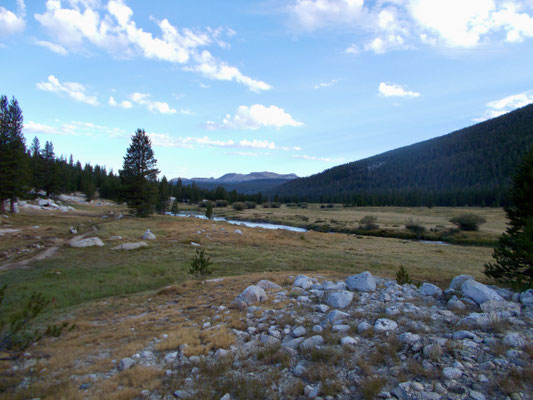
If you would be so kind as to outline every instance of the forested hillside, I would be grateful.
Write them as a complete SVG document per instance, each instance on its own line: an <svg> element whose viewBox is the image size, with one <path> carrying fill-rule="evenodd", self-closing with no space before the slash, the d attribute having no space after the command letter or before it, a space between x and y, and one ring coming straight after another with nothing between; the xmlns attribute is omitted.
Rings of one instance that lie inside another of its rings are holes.
<svg viewBox="0 0 533 400"><path fill-rule="evenodd" d="M411 206L426 205L441 205L445 206L476 205L498 206L508 204L508 190L513 173L527 150L533 145L533 104L504 115L443 136L391 151L362 160L335 167L307 178L296 179L279 187L272 195L277 194L285 201L339 202L355 205L407 205Z"/></svg>

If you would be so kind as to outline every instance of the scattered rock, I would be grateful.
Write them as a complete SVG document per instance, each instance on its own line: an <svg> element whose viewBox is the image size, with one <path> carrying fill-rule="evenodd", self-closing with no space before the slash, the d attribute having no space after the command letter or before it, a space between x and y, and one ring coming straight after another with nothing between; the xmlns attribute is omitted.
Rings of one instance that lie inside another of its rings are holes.
<svg viewBox="0 0 533 400"><path fill-rule="evenodd" d="M70 242L70 246L76 248L82 248L96 246L102 247L105 244L97 237L92 237L90 238L82 239L72 242Z"/></svg>
<svg viewBox="0 0 533 400"><path fill-rule="evenodd" d="M251 285L244 290L239 296L242 301L248 305L268 300L268 297L264 290L260 287L255 285Z"/></svg>
<svg viewBox="0 0 533 400"><path fill-rule="evenodd" d="M275 283L268 280L261 280L255 285L265 290L276 290L281 289L281 286Z"/></svg>
<svg viewBox="0 0 533 400"><path fill-rule="evenodd" d="M365 292L371 292L375 291L376 287L376 283L374 278L370 272L366 271L356 275L351 276L346 279L346 284L348 289L356 291Z"/></svg>
<svg viewBox="0 0 533 400"><path fill-rule="evenodd" d="M135 365L135 361L131 358L127 357L129 358L124 358L120 360L118 367L119 370L122 371L130 368Z"/></svg>
<svg viewBox="0 0 533 400"><path fill-rule="evenodd" d="M527 346L527 341L519 334L515 332L513 332L506 334L506 335L503 339L503 344L504 344L511 347L518 348L522 348L526 346Z"/></svg>
<svg viewBox="0 0 533 400"><path fill-rule="evenodd" d="M419 289L419 293L424 296L429 296L438 297L442 296L443 293L441 289L435 285L426 282L424 283L423 283Z"/></svg>
<svg viewBox="0 0 533 400"><path fill-rule="evenodd" d="M471 279L469 279L462 284L461 289L463 295L470 298L480 305L488 301L492 300L503 301L504 299L500 296L492 289L483 284Z"/></svg>
<svg viewBox="0 0 533 400"><path fill-rule="evenodd" d="M335 291L337 292L332 292L328 294L326 301L328 305L334 308L345 308L352 302L353 298L353 293L348 291Z"/></svg>
<svg viewBox="0 0 533 400"><path fill-rule="evenodd" d="M445 367L442 372L443 376L448 379L456 379L460 378L463 373L459 368L451 367Z"/></svg>
<svg viewBox="0 0 533 400"><path fill-rule="evenodd" d="M308 351L320 346L324 344L324 340L322 336L318 335L315 335L301 342L299 346L301 350L306 351Z"/></svg>
<svg viewBox="0 0 533 400"><path fill-rule="evenodd" d="M71 234L77 234L78 232L76 228L74 227L70 227L69 231L70 231Z"/></svg>
<svg viewBox="0 0 533 400"><path fill-rule="evenodd" d="M139 249L139 248L148 247L147 243L143 242L138 242L136 243L124 243L112 248L112 250L126 250L124 251Z"/></svg>
<svg viewBox="0 0 533 400"><path fill-rule="evenodd" d="M300 275L298 276L297 276L293 284L294 287L299 287L305 290L309 288L313 285L313 280L310 278L304 275Z"/></svg>
<svg viewBox="0 0 533 400"><path fill-rule="evenodd" d="M396 322L392 320L384 318L380 318L375 322L374 327L374 331L379 333L380 332L384 332L396 330L398 326Z"/></svg>
<svg viewBox="0 0 533 400"><path fill-rule="evenodd" d="M475 280L472 276L468 275L459 275L452 279L448 288L454 291L460 291L462 286L465 281L470 280Z"/></svg>
<svg viewBox="0 0 533 400"><path fill-rule="evenodd" d="M142 239L145 240L154 240L156 239L156 235L151 232L150 229L147 229L145 233L143 234Z"/></svg>

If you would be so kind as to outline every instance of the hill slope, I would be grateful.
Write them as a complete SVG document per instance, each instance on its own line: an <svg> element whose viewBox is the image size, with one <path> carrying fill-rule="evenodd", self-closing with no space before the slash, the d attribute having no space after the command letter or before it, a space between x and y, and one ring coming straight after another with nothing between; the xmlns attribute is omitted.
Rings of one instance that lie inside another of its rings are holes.
<svg viewBox="0 0 533 400"><path fill-rule="evenodd" d="M279 187L275 192L283 199L293 201L339 202L362 205L504 205L508 203L507 190L512 176L523 155L533 144L533 104L504 115L446 135L384 153L365 159L332 168L307 178L296 179Z"/></svg>

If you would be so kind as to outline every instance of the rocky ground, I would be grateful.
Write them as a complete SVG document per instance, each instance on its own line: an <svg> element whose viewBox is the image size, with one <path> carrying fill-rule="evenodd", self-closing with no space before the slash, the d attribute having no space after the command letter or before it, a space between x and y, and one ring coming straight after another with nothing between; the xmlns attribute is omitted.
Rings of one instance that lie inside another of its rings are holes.
<svg viewBox="0 0 533 400"><path fill-rule="evenodd" d="M140 398L155 399L189 398L194 399L290 399L295 398L340 399L531 399L533 394L532 342L533 336L533 290L520 293L484 285L465 275L456 277L445 292L428 282L418 287L409 284L399 285L393 280L374 278L368 271L341 281L330 281L302 276L295 277L292 285L282 287L270 281L263 280L245 289L232 304L213 304L214 313L198 322L203 336L224 328L225 316L237 309L243 323L239 329L227 329L233 343L224 350L222 342L203 355L191 351L193 345L191 340L169 342L172 338L165 334L153 339L146 348L120 360L114 360L115 367L107 373L90 377L94 382L131 369L133 379L147 367L163 371L164 377L159 387L141 392ZM79 387L81 394L92 386L90 382Z"/></svg>

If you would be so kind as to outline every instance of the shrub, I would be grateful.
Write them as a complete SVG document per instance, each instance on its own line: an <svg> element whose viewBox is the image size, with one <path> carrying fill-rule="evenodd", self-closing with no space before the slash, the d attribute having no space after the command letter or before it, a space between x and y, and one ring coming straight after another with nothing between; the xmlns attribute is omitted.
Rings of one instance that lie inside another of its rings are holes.
<svg viewBox="0 0 533 400"><path fill-rule="evenodd" d="M360 229L371 230L377 229L380 227L376 224L377 220L377 218L378 217L369 215L364 217L359 221L360 223Z"/></svg>
<svg viewBox="0 0 533 400"><path fill-rule="evenodd" d="M68 324L67 322L57 325L48 325L46 330L43 333L38 330L30 331L30 325L33 320L44 311L50 302L40 293L34 292L26 302L21 311L6 319L6 312L0 313L0 352L7 351L14 352L13 358L17 358L26 348L44 337L59 337ZM0 289L0 307L4 298L7 285L3 285ZM75 325L71 325L70 330L74 329Z"/></svg>
<svg viewBox="0 0 533 400"><path fill-rule="evenodd" d="M170 212L173 214L178 214L179 212L179 210L177 200L174 200L171 207Z"/></svg>
<svg viewBox="0 0 533 400"><path fill-rule="evenodd" d="M191 267L188 273L192 275L198 279L204 279L208 276L212 274L212 270L209 269L209 265L211 265L210 258L209 256L205 256L205 249L196 249L196 253L193 257L191 261Z"/></svg>
<svg viewBox="0 0 533 400"><path fill-rule="evenodd" d="M298 207L303 208L308 208L308 203L306 202L300 202L302 203L298 203Z"/></svg>
<svg viewBox="0 0 533 400"><path fill-rule="evenodd" d="M206 213L205 211L205 216L209 219L211 219L213 216L213 207L211 203L211 202L207 204Z"/></svg>
<svg viewBox="0 0 533 400"><path fill-rule="evenodd" d="M232 206L234 210L240 211L245 210L243 209L247 208L246 204L242 202L234 202Z"/></svg>
<svg viewBox="0 0 533 400"><path fill-rule="evenodd" d="M296 207L297 207L297 203L291 202L290 203L286 203L286 206L291 208Z"/></svg>
<svg viewBox="0 0 533 400"><path fill-rule="evenodd" d="M227 202L229 201L219 199L215 201L215 206L218 207L227 207L229 203Z"/></svg>
<svg viewBox="0 0 533 400"><path fill-rule="evenodd" d="M399 269L396 274L396 280L399 285L407 284L411 284L413 282L412 281L407 271L403 265L400 265Z"/></svg>
<svg viewBox="0 0 533 400"><path fill-rule="evenodd" d="M486 220L484 217L474 214L470 213L467 213L452 217L449 221L460 229L466 231L476 231L479 229L480 225L486 222Z"/></svg>
<svg viewBox="0 0 533 400"><path fill-rule="evenodd" d="M320 207L322 209L326 208L327 207L323 204L321 204Z"/></svg>
<svg viewBox="0 0 533 400"><path fill-rule="evenodd" d="M272 202L271 205L272 208L279 208L281 207L281 203L277 202Z"/></svg>
<svg viewBox="0 0 533 400"><path fill-rule="evenodd" d="M263 208L271 208L271 204L270 202L266 202L262 204Z"/></svg>
<svg viewBox="0 0 533 400"><path fill-rule="evenodd" d="M246 208L251 209L255 209L257 204L255 202L251 201L245 201Z"/></svg>
<svg viewBox="0 0 533 400"><path fill-rule="evenodd" d="M333 208L334 206L334 204L330 204L332 203L326 205L328 206L325 207L329 208Z"/></svg>
<svg viewBox="0 0 533 400"><path fill-rule="evenodd" d="M422 225L420 223L417 219L415 222L412 218L410 218L405 225L405 228L410 231L414 233L415 233L417 239L425 232L426 228Z"/></svg>
<svg viewBox="0 0 533 400"><path fill-rule="evenodd" d="M207 200L205 200L199 203L199 207L204 208L208 207L208 205L211 205L212 208L215 204L213 201Z"/></svg>

